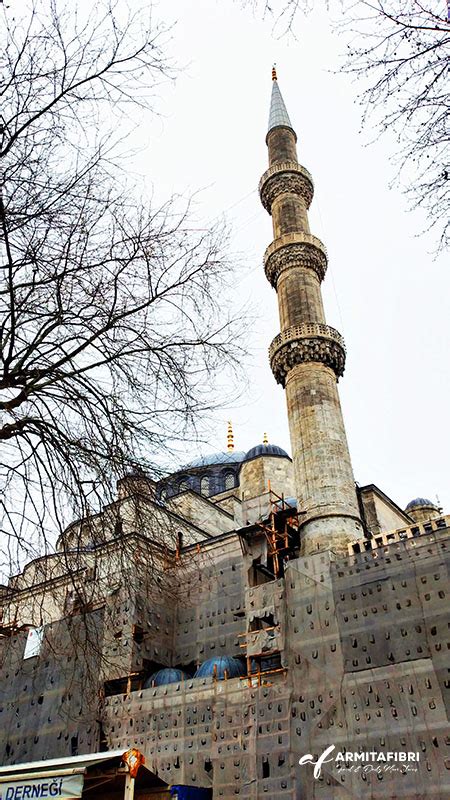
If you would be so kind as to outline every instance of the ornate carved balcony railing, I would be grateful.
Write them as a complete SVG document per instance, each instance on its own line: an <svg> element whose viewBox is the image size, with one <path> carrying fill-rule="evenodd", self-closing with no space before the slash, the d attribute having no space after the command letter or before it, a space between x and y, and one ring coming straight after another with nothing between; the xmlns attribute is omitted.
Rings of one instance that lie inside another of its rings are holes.
<svg viewBox="0 0 450 800"><path fill-rule="evenodd" d="M344 340L337 330L325 324L317 323L306 323L291 327L279 334L272 342L269 349L269 356L272 370L277 382L284 386L286 377L289 371L300 363L319 362L333 369L337 377L343 374L345 366L345 357L346 353Z"/></svg>
<svg viewBox="0 0 450 800"><path fill-rule="evenodd" d="M274 240L265 251L264 258L264 265L266 277L275 289L279 276L285 270L295 266L311 268L315 271L320 281L324 278L327 266L327 254L325 246L319 239L311 234L296 232L283 235Z"/></svg>
<svg viewBox="0 0 450 800"><path fill-rule="evenodd" d="M292 193L297 194L304 198L307 208L309 208L313 197L314 187L312 177L308 171L296 162L290 161L276 164L269 168L262 176L259 183L259 190L261 201L265 209L270 213L272 204L274 199L281 194L286 193Z"/></svg>

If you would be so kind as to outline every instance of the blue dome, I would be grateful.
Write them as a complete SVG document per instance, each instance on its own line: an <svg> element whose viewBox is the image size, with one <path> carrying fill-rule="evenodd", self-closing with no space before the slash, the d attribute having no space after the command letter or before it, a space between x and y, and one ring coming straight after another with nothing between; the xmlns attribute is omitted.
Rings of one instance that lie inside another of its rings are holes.
<svg viewBox="0 0 450 800"><path fill-rule="evenodd" d="M249 450L245 456L245 460L247 461L260 456L276 456L281 457L290 458L288 454L285 450L278 446L273 444L259 444Z"/></svg>
<svg viewBox="0 0 450 800"><path fill-rule="evenodd" d="M295 508L296 510L297 506L297 499L293 497L285 497L284 499L284 507ZM276 504L281 510L283 507L283 500L279 500Z"/></svg>
<svg viewBox="0 0 450 800"><path fill-rule="evenodd" d="M163 668L152 675L148 678L146 680L143 688L149 688L153 686L160 686L172 683L180 682L188 679L189 676L181 670L172 668Z"/></svg>
<svg viewBox="0 0 450 800"><path fill-rule="evenodd" d="M405 509L406 511L411 510L417 507L424 506L428 507L437 508L436 504L431 501L431 500L423 498L418 497L409 502Z"/></svg>
<svg viewBox="0 0 450 800"><path fill-rule="evenodd" d="M234 464L240 463L247 457L244 451L228 451L226 452L217 452L195 459L184 467L186 469L197 467L203 467L211 465Z"/></svg>
<svg viewBox="0 0 450 800"><path fill-rule="evenodd" d="M228 656L222 656L210 659L201 664L194 676L195 678L204 677L213 677L215 668L216 666L216 675L217 679L225 679L225 671L227 671L228 678L232 678L245 675L245 668L241 661L236 658Z"/></svg>

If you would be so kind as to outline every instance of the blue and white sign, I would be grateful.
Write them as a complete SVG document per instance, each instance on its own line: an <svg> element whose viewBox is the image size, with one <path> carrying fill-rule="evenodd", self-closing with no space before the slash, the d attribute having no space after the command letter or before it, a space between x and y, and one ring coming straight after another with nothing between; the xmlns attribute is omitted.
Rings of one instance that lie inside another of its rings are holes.
<svg viewBox="0 0 450 800"><path fill-rule="evenodd" d="M84 776L80 774L61 777L49 777L38 779L28 779L6 783L0 783L0 800L32 800L36 798L58 798L58 800L68 800L81 797L83 789Z"/></svg>

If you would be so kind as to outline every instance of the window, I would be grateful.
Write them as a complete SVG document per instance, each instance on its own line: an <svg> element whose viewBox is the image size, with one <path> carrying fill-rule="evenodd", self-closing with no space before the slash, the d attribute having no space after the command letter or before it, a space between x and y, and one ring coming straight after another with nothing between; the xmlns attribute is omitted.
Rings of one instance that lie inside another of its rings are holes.
<svg viewBox="0 0 450 800"><path fill-rule="evenodd" d="M269 778L270 776L270 765L269 760L267 756L263 756L262 759L262 778Z"/></svg>
<svg viewBox="0 0 450 800"><path fill-rule="evenodd" d="M178 485L178 492L183 492L189 490L190 488L189 482L187 478L186 477L181 479Z"/></svg>
<svg viewBox="0 0 450 800"><path fill-rule="evenodd" d="M267 613L262 617L254 617L250 622L250 630L251 632L263 630L269 628L272 630L276 627L275 622L274 615L271 613Z"/></svg>
<svg viewBox="0 0 450 800"><path fill-rule="evenodd" d="M271 575L267 569L262 568L261 561L261 556L259 556L253 560L252 565L248 571L248 584L252 587L257 586L268 582L273 581L275 576Z"/></svg>
<svg viewBox="0 0 450 800"><path fill-rule="evenodd" d="M133 625L132 631L133 639L137 644L141 644L143 642L144 636L144 632L142 627L138 625Z"/></svg>
<svg viewBox="0 0 450 800"><path fill-rule="evenodd" d="M229 472L225 474L224 485L225 490L228 490L234 488L235 484L235 477L233 472Z"/></svg>
<svg viewBox="0 0 450 800"><path fill-rule="evenodd" d="M210 494L210 479L207 475L201 479L200 490L201 494L208 497Z"/></svg>

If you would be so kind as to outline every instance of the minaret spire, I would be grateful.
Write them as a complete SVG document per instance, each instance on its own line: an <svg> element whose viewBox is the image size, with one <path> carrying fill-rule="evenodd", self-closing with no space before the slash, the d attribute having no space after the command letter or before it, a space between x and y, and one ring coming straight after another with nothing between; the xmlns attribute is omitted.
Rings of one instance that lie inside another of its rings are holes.
<svg viewBox="0 0 450 800"><path fill-rule="evenodd" d="M275 67L272 73L272 93L267 137L269 168L262 177L259 185L261 202L272 217L274 240L266 251L264 259L266 277L277 291L281 332L273 341L269 351L272 370L277 382L285 386L298 501L302 511L302 539L304 554L323 549L347 551L347 543L363 535L352 469L336 381L343 374L345 363L345 344L339 333L326 324L320 286L326 272L327 256L324 245L310 233L308 214L314 191L311 174L298 163L295 134L278 85Z"/></svg>
<svg viewBox="0 0 450 800"><path fill-rule="evenodd" d="M268 132L277 127L284 126L293 130L289 116L278 84L277 75L275 65L272 69L272 90L268 128Z"/></svg>

